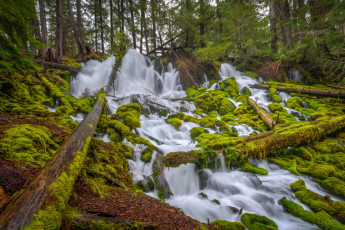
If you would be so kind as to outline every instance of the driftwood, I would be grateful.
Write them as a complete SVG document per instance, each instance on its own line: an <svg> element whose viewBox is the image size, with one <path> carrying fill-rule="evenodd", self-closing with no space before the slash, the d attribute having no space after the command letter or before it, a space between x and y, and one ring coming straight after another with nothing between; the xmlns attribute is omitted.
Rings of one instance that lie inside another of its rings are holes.
<svg viewBox="0 0 345 230"><path fill-rule="evenodd" d="M249 104L253 107L256 112L261 118L265 124L269 127L270 130L272 130L276 124L276 122L260 107L255 101L250 98L248 100Z"/></svg>
<svg viewBox="0 0 345 230"><path fill-rule="evenodd" d="M297 93L309 95L314 96L328 97L341 98L345 98L345 91L326 90L322 89L310 88L291 88L283 86L275 86L275 88L279 91L281 91L291 93ZM268 85L255 84L251 86L251 88L262 89L267 90L271 87Z"/></svg>
<svg viewBox="0 0 345 230"><path fill-rule="evenodd" d="M79 67L73 67L57 63L53 62L41 61L43 60L29 59L32 61L38 64L48 68L58 69L62 70L69 71L72 73L76 74L82 69Z"/></svg>
<svg viewBox="0 0 345 230"><path fill-rule="evenodd" d="M56 208L56 210L61 212L61 207L65 207L77 176L84 160L92 136L95 130L100 115L105 103L105 99L100 97L94 107L67 141L63 144L52 158L38 174L28 185L24 190L0 215L0 229L20 229L29 224L34 220L34 216L39 210L46 212L47 206ZM51 218L56 218L53 213ZM62 192L64 195L58 194ZM48 217L44 217L51 221Z"/></svg>
<svg viewBox="0 0 345 230"><path fill-rule="evenodd" d="M305 123L304 125L295 125L278 130L248 137L237 137L243 139L243 143L237 146L227 146L231 147L241 155L246 155L247 158L258 158L260 159L268 155L275 155L278 151L290 146L306 144L316 141L326 136L342 129L345 127L345 116L340 116L335 118ZM166 155L164 159L166 167L175 167L181 164L192 163L198 163L198 158L195 152L190 151L188 152L173 152ZM222 152L220 149L216 152Z"/></svg>

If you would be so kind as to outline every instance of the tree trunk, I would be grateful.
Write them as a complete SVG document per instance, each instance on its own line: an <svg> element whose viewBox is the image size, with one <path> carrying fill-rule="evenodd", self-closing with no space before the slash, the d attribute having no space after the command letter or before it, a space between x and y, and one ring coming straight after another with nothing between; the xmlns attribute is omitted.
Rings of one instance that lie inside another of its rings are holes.
<svg viewBox="0 0 345 230"><path fill-rule="evenodd" d="M82 45L83 46L84 46L83 37L83 26L81 12L81 0L76 0L77 17L77 25L80 38Z"/></svg>
<svg viewBox="0 0 345 230"><path fill-rule="evenodd" d="M58 59L62 60L63 55L63 51L62 47L63 43L63 22L62 24L63 16L63 9L62 0L56 0L56 30L55 49L56 51Z"/></svg>
<svg viewBox="0 0 345 230"><path fill-rule="evenodd" d="M98 52L98 32L97 17L97 1L94 1L94 19L95 35L95 51Z"/></svg>
<svg viewBox="0 0 345 230"><path fill-rule="evenodd" d="M272 35L271 42L271 50L274 54L275 53L278 51L278 46L277 44L278 40L277 27L277 23L276 4L275 0L269 0L269 11L270 27L271 37Z"/></svg>
<svg viewBox="0 0 345 230"><path fill-rule="evenodd" d="M143 10L145 2L141 0L140 1L140 49L139 47L140 53L143 53L143 44L144 30L144 25L143 27L144 20L144 16L143 18L144 12L144 8Z"/></svg>
<svg viewBox="0 0 345 230"><path fill-rule="evenodd" d="M47 32L46 17L45 4L45 0L39 0L40 17L41 31L41 43L43 43L46 47L47 45L47 40L48 42L47 36ZM47 50L46 48L42 48L40 51L41 56L42 60L44 60L46 51Z"/></svg>
<svg viewBox="0 0 345 230"><path fill-rule="evenodd" d="M199 16L200 23L199 24L199 34L201 38L200 41L200 45L202 48L205 47L205 42L203 37L205 33L205 28L204 17L203 12L204 14L204 6L205 8L204 0L199 0L200 9Z"/></svg>
<svg viewBox="0 0 345 230"><path fill-rule="evenodd" d="M41 65L46 68L46 67L50 68L63 70L68 71L74 74L76 74L82 69L79 67L74 67L66 65L58 64L60 63L46 61L31 59L31 61L32 61L40 65Z"/></svg>
<svg viewBox="0 0 345 230"><path fill-rule="evenodd" d="M32 35L34 36L36 40L40 40L41 39L40 30L38 19L36 13L35 13L33 18L31 18L31 22L30 23L34 28L33 32L32 30ZM31 51L33 55L37 55L38 53L38 51L36 47L32 44L30 44L31 47Z"/></svg>
<svg viewBox="0 0 345 230"><path fill-rule="evenodd" d="M216 0L217 5L216 12L217 17L219 22L219 33L222 34L223 32L223 28L222 17L220 9L221 9L219 0Z"/></svg>
<svg viewBox="0 0 345 230"><path fill-rule="evenodd" d="M124 14L125 16L124 7L124 0L121 0L120 4L121 2L121 32L124 32L124 27L125 21Z"/></svg>
<svg viewBox="0 0 345 230"><path fill-rule="evenodd" d="M345 127L345 116L339 116L335 118L322 120L311 122L307 122L303 125L297 126L286 127L279 130L269 132L249 137L234 137L234 143L239 143L238 145L230 146L227 144L219 146L220 149L225 148L232 148L241 155L245 155L248 158L257 158L261 159L266 156L270 155L274 155L279 151L290 146L310 143L333 133L339 131ZM165 167L176 167L182 164L193 163L200 163L196 151L190 151L188 152L174 152L167 154L164 158ZM222 152L219 150L215 152Z"/></svg>
<svg viewBox="0 0 345 230"><path fill-rule="evenodd" d="M0 229L20 229L25 226L30 224L34 219L42 222L45 227L49 223L55 223L57 218L61 218L63 210L66 207L76 179L83 164L89 145L91 139L93 135L98 122L99 117L105 104L105 98L100 97L91 111L70 137L59 149L48 163L28 185L20 195L0 214ZM40 216L33 216L39 212L46 213L43 218ZM52 209L55 211L54 214L50 213Z"/></svg>
<svg viewBox="0 0 345 230"><path fill-rule="evenodd" d="M312 88L290 88L283 86L276 86L278 87L274 87L279 91L281 91L291 93L296 93L309 95L314 96L326 97L341 98L345 98L345 91L340 91L328 90ZM255 84L250 87L253 88L268 90L270 87L269 85L265 85Z"/></svg>
<svg viewBox="0 0 345 230"><path fill-rule="evenodd" d="M290 12L290 8L289 1L287 0L283 1L277 1L280 2L280 11L282 19L282 28L285 40L284 40L286 44L285 44L287 49L292 49L293 47L292 38L291 21Z"/></svg>
<svg viewBox="0 0 345 230"><path fill-rule="evenodd" d="M99 0L99 9L100 13L99 11L100 15L100 27L101 37L101 41L102 53L104 54L105 51L104 46L104 35L103 20L102 5L102 0Z"/></svg>
<svg viewBox="0 0 345 230"><path fill-rule="evenodd" d="M136 49L136 34L134 20L134 11L133 0L129 0L130 9L131 23L131 30L132 34L133 44L134 49Z"/></svg>
<svg viewBox="0 0 345 230"><path fill-rule="evenodd" d="M274 120L258 105L255 101L250 98L248 100L249 104L253 107L256 112L267 126L270 130L272 130L276 124Z"/></svg>
<svg viewBox="0 0 345 230"><path fill-rule="evenodd" d="M110 43L111 51L113 51L113 47L114 35L113 20L113 0L109 0L110 8Z"/></svg>
<svg viewBox="0 0 345 230"><path fill-rule="evenodd" d="M84 53L83 49L82 40L80 34L79 29L74 19L72 8L71 1L69 0L67 0L67 2L69 10L71 24L74 34L75 40L78 48L79 58L80 56L81 60L84 60Z"/></svg>
<svg viewBox="0 0 345 230"><path fill-rule="evenodd" d="M152 32L151 36L153 45L153 49L155 50L157 46L156 43L156 0L151 0L151 7L152 23Z"/></svg>

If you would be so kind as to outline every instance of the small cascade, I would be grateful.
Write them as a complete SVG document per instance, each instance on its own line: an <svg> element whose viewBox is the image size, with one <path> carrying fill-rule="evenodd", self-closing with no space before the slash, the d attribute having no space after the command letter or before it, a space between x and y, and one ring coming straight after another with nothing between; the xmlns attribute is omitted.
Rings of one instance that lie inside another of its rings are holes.
<svg viewBox="0 0 345 230"><path fill-rule="evenodd" d="M116 57L112 56L102 62L95 60L91 60L85 63L82 63L82 68L76 77L72 79L70 84L72 89L71 92L72 96L77 97L83 97L94 96L99 90L103 89L107 86L113 67L115 63L115 58Z"/></svg>
<svg viewBox="0 0 345 230"><path fill-rule="evenodd" d="M288 74L288 78L292 80L297 80L301 82L304 82L304 78L300 71L300 70L293 68L291 69L289 69Z"/></svg>

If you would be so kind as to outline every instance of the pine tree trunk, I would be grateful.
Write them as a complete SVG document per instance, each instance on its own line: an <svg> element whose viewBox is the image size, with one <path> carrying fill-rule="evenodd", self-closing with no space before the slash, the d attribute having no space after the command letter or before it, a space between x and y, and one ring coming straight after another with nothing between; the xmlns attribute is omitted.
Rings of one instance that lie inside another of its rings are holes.
<svg viewBox="0 0 345 230"><path fill-rule="evenodd" d="M77 0L76 2L77 16L77 25L79 33L80 38L82 43L82 46L84 46L83 41L83 26L81 12L81 0Z"/></svg>
<svg viewBox="0 0 345 230"><path fill-rule="evenodd" d="M104 35L103 20L102 5L102 0L99 0L100 20L100 25L101 39L102 53L104 54L105 51L104 46Z"/></svg>
<svg viewBox="0 0 345 230"><path fill-rule="evenodd" d="M95 35L95 51L98 52L98 32L97 17L97 1L94 1L94 19Z"/></svg>
<svg viewBox="0 0 345 230"><path fill-rule="evenodd" d="M157 46L156 41L156 3L155 1L157 0L151 0L151 7L152 23L152 31L151 38L152 36L153 49L155 50Z"/></svg>
<svg viewBox="0 0 345 230"><path fill-rule="evenodd" d="M201 20L199 27L200 25L200 34L201 38L200 41L200 45L201 47L205 47L205 41L203 40L203 36L205 33L205 26L204 21L203 19L204 15L202 15L204 11L205 10L203 10L205 6L204 4L204 0L199 0L200 8L200 13L199 20Z"/></svg>
<svg viewBox="0 0 345 230"><path fill-rule="evenodd" d="M69 0L67 0L67 2L69 10L71 24L74 34L75 39L78 49L79 57L82 59L80 60L84 60L84 55L82 42L80 34L79 29L74 19L72 8L71 1Z"/></svg>
<svg viewBox="0 0 345 230"><path fill-rule="evenodd" d="M136 34L135 30L134 17L134 11L133 0L129 0L130 9L131 23L131 30L132 34L133 44L134 49L136 49Z"/></svg>
<svg viewBox="0 0 345 230"><path fill-rule="evenodd" d="M124 16L125 12L124 11L124 0L122 0L120 1L121 5L120 3L121 7L120 5L121 11L121 32L124 32L125 19Z"/></svg>
<svg viewBox="0 0 345 230"><path fill-rule="evenodd" d="M110 8L110 43L111 49L113 52L113 47L114 35L113 20L113 0L109 0Z"/></svg>
<svg viewBox="0 0 345 230"><path fill-rule="evenodd" d="M40 17L41 31L41 43L47 45L47 40L48 42L47 36L47 32L46 17L45 4L45 0L39 0ZM47 50L46 48L42 48L40 51L40 54L43 60L44 60L46 51Z"/></svg>
<svg viewBox="0 0 345 230"><path fill-rule="evenodd" d="M63 22L62 24L63 17L62 13L63 11L62 6L63 8L62 1L63 0L56 0L56 33L55 46L57 57L61 60L62 60L63 52L62 46L63 44Z"/></svg>
<svg viewBox="0 0 345 230"><path fill-rule="evenodd" d="M33 18L31 18L31 22L30 23L34 28L33 32L32 30L32 35L38 40L40 40L41 39L40 30L38 19L36 13L35 13ZM31 47L31 51L33 55L37 55L38 53L38 51L36 47L32 44L30 44Z"/></svg>
<svg viewBox="0 0 345 230"><path fill-rule="evenodd" d="M290 23L291 21L290 12L290 8L289 1L287 0L283 1L279 1L280 3L280 9L282 20L282 28L285 40L285 45L287 49L292 49L293 45L292 40L292 32Z"/></svg>
<svg viewBox="0 0 345 230"><path fill-rule="evenodd" d="M270 27L271 37L272 35L271 42L271 51L274 53L276 53L278 49L277 43L278 41L277 27L277 23L276 6L275 0L269 0L269 11Z"/></svg>

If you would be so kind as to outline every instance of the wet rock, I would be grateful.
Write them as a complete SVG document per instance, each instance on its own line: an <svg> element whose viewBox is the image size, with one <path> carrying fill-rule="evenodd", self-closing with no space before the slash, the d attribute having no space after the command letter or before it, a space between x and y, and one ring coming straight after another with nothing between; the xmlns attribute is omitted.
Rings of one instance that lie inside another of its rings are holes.
<svg viewBox="0 0 345 230"><path fill-rule="evenodd" d="M198 194L198 197L201 199L208 199L208 198L207 194L206 194L202 192Z"/></svg>
<svg viewBox="0 0 345 230"><path fill-rule="evenodd" d="M162 61L158 59L156 59L153 61L154 69L157 73L158 72L161 76L164 72L164 69Z"/></svg>
<svg viewBox="0 0 345 230"><path fill-rule="evenodd" d="M231 210L232 213L240 213L240 212L242 209L241 210L236 207L230 206L227 207Z"/></svg>
<svg viewBox="0 0 345 230"><path fill-rule="evenodd" d="M215 199L214 198L211 202L215 203L219 205L221 204L219 200Z"/></svg>

